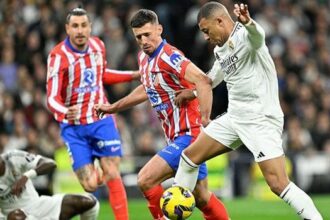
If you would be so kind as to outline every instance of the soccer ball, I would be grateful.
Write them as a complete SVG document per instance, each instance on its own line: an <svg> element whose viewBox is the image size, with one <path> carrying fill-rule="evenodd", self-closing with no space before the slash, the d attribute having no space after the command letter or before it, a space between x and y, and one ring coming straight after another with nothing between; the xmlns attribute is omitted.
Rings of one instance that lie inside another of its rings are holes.
<svg viewBox="0 0 330 220"><path fill-rule="evenodd" d="M163 194L160 200L160 206L163 212L166 217L172 220L183 220L188 218L192 213L195 207L195 199L193 195L188 189L179 186L175 186L167 189Z"/></svg>

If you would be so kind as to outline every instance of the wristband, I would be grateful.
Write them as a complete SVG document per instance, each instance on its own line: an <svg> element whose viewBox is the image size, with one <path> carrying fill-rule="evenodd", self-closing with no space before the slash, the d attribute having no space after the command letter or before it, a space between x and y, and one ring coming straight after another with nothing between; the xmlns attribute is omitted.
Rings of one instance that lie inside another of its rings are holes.
<svg viewBox="0 0 330 220"><path fill-rule="evenodd" d="M195 90L193 90L193 93L196 98L197 96L197 91Z"/></svg>
<svg viewBox="0 0 330 220"><path fill-rule="evenodd" d="M31 179L32 178L36 177L37 175L37 173L35 169L31 169L31 170L26 171L23 175Z"/></svg>

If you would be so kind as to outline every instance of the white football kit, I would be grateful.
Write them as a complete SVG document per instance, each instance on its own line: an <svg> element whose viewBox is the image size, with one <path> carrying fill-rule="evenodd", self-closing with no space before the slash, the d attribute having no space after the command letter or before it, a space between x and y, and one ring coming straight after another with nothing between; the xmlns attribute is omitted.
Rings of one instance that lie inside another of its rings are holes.
<svg viewBox="0 0 330 220"><path fill-rule="evenodd" d="M267 47L265 43L265 35L263 30L255 21L247 27L237 21L228 40L222 47L216 46L214 52L216 60L208 75L212 79L214 87L224 80L227 85L229 103L227 113L220 116L211 122L204 130L206 134L228 147L234 149L244 143L249 150L253 153L254 157L257 162L277 157L283 155L282 142L281 138L283 129L283 113L281 109L279 100L277 75L274 64Z"/></svg>
<svg viewBox="0 0 330 220"><path fill-rule="evenodd" d="M28 220L39 219L48 220L52 220L59 219L63 197L63 195L45 196L39 196L33 185L32 181L29 178L22 193L18 197L12 194L11 193L11 188L18 179L22 177L25 172L31 169L35 169L39 160L40 160L41 156L27 153L22 151L15 150L1 155L1 157L5 164L5 171L4 175L0 176L0 208L2 213L6 216L12 211L18 209L22 210L26 215Z"/></svg>

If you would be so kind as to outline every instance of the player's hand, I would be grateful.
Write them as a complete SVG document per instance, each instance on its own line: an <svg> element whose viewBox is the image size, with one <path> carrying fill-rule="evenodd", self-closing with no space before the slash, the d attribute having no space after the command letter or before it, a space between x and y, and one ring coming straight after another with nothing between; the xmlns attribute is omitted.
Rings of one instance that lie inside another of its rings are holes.
<svg viewBox="0 0 330 220"><path fill-rule="evenodd" d="M111 114L116 112L116 110L113 105L109 104L105 104L99 103L94 105L94 109L96 113L99 118L103 118L103 117L106 113L110 113Z"/></svg>
<svg viewBox="0 0 330 220"><path fill-rule="evenodd" d="M24 175L22 177L15 182L11 189L11 193L16 196L19 197L25 188L26 182L28 181L28 177Z"/></svg>
<svg viewBox="0 0 330 220"><path fill-rule="evenodd" d="M139 71L133 71L132 76L133 80L140 80L141 76Z"/></svg>
<svg viewBox="0 0 330 220"><path fill-rule="evenodd" d="M68 109L67 113L66 114L66 119L70 120L74 120L78 119L77 116L78 118L78 113L79 109L78 105L73 105L75 106L70 106Z"/></svg>
<svg viewBox="0 0 330 220"><path fill-rule="evenodd" d="M237 18L240 23L244 24L244 25L248 23L251 19L248 9L248 6L246 4L242 4L242 3L240 4L235 4L234 7L234 11L233 11Z"/></svg>
<svg viewBox="0 0 330 220"><path fill-rule="evenodd" d="M181 107L187 104L187 102L188 102L196 98L192 90L188 89L184 89L184 90L175 91L175 97L174 102L176 106Z"/></svg>

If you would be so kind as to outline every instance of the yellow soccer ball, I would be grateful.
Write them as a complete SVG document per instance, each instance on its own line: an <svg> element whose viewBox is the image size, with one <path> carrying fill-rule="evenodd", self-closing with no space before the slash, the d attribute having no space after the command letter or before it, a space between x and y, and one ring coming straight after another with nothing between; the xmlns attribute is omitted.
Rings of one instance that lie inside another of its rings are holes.
<svg viewBox="0 0 330 220"><path fill-rule="evenodd" d="M166 217L172 220L183 220L188 218L192 213L195 207L195 199L193 195L190 190L187 189L179 186L174 186L169 188L163 193L163 194L160 200L160 206L163 212Z"/></svg>

